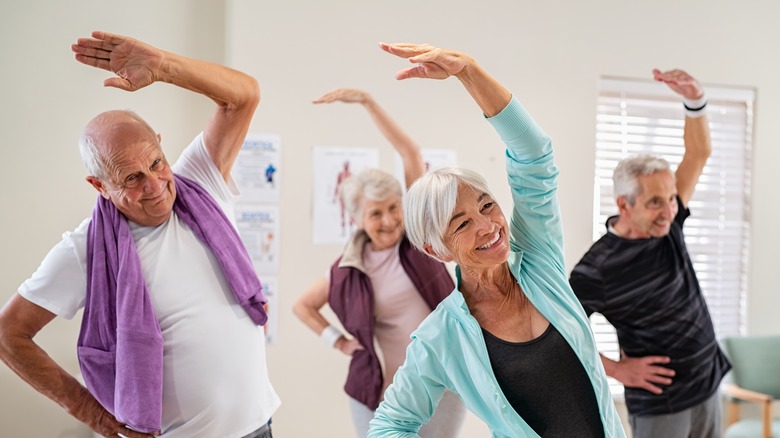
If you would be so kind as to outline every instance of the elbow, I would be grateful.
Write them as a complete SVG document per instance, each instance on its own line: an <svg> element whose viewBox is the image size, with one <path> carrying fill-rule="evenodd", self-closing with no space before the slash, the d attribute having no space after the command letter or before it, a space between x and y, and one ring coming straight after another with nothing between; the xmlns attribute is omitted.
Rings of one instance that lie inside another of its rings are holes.
<svg viewBox="0 0 780 438"><path fill-rule="evenodd" d="M300 320L304 320L305 316L308 312L308 306L306 306L300 299L293 304L292 309L293 314Z"/></svg>
<svg viewBox="0 0 780 438"><path fill-rule="evenodd" d="M700 149L698 147L698 154L700 159L705 160L709 159L712 153L712 145L709 136L702 140Z"/></svg>
<svg viewBox="0 0 780 438"><path fill-rule="evenodd" d="M701 166L704 166L712 154L712 150L710 142L706 142L702 147L690 153L693 159L701 164ZM686 155L688 154L686 151Z"/></svg>
<svg viewBox="0 0 780 438"><path fill-rule="evenodd" d="M4 356L5 352L8 351L11 336L9 328L13 326L11 322L9 321L7 309L2 309L0 312L0 357Z"/></svg>
<svg viewBox="0 0 780 438"><path fill-rule="evenodd" d="M294 315L300 319L301 318L300 313L301 311L299 302L295 302L292 307L292 311Z"/></svg>
<svg viewBox="0 0 780 438"><path fill-rule="evenodd" d="M220 106L229 113L244 113L249 112L253 113L259 104L260 100L260 88L258 82L254 77L244 74L234 81L232 94L221 101Z"/></svg>
<svg viewBox="0 0 780 438"><path fill-rule="evenodd" d="M247 94L248 104L252 106L252 108L256 108L259 104L261 97L261 92L259 84L257 80L254 77L250 76L248 78L248 85Z"/></svg>
<svg viewBox="0 0 780 438"><path fill-rule="evenodd" d="M12 329L5 317L3 319L4 314L0 313L0 361L8 364L8 358L13 356L15 349L15 345L18 345L19 336L14 334Z"/></svg>

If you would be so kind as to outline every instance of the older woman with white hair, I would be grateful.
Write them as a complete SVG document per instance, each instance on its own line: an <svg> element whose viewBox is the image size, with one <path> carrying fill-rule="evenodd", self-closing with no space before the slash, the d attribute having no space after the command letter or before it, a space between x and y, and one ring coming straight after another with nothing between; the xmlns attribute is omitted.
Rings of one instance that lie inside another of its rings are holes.
<svg viewBox="0 0 780 438"><path fill-rule="evenodd" d="M444 79L452 75L461 81L506 145L506 167L514 205L509 223L481 175L459 167L440 168L423 176L409 188L404 202L407 234L413 245L439 261L456 261L457 287L419 326L407 351L405 363L398 371L372 421L368 437L414 437L433 412L445 389L457 394L466 406L489 426L493 437L624 437L624 432L613 402L586 315L569 286L564 264L562 229L556 192L558 171L553 162L552 143L514 96L465 54L424 45L408 44L381 44L382 49L416 64L397 73L397 79L418 78Z"/></svg>
<svg viewBox="0 0 780 438"><path fill-rule="evenodd" d="M411 332L452 290L455 284L445 266L413 248L404 234L401 185L395 177L379 169L370 169L347 178L340 187L340 196L349 215L358 228L326 276L315 281L298 299L293 309L297 316L329 345L352 357L345 386L357 437L363 438L367 435L369 422L399 366L403 363ZM419 148L378 105L369 94L361 90L339 89L323 95L315 103L343 102L363 104L385 136L403 158L407 186L421 176L425 168ZM420 436L434 438L449 438L457 436L466 410L454 394L446 393L435 416L421 429ZM351 337L347 336L327 321L320 311L327 302ZM375 342L382 355L375 349Z"/></svg>

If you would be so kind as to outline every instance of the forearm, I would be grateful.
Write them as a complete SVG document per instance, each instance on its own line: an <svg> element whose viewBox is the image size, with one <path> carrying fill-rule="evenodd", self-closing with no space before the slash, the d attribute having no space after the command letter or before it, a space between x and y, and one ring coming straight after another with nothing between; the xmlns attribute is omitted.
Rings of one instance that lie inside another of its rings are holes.
<svg viewBox="0 0 780 438"><path fill-rule="evenodd" d="M251 107L252 112L259 101L259 88L255 79L248 75L228 67L164 51L164 60L160 68L157 79L209 97L220 106L232 111Z"/></svg>
<svg viewBox="0 0 780 438"><path fill-rule="evenodd" d="M424 173L425 169L424 162L419 147L415 141L405 132L399 126L372 97L368 96L363 103L363 105L382 134L391 144L401 157L404 165L406 183L407 187Z"/></svg>
<svg viewBox="0 0 780 438"><path fill-rule="evenodd" d="M329 324L327 320L321 315L320 309L328 302L329 286L328 280L324 277L320 277L305 289L293 305L293 311L297 317L313 331L319 335Z"/></svg>
<svg viewBox="0 0 780 438"><path fill-rule="evenodd" d="M117 424L115 420L76 379L59 366L33 339L41 329L54 319L56 315L16 294L9 301L0 311L0 359L12 370L35 389L61 406L74 417L88 425L94 430L105 432Z"/></svg>
<svg viewBox="0 0 780 438"><path fill-rule="evenodd" d="M408 347L404 364L397 370L393 380L393 384L385 391L384 399L377 409L374 418L370 423L369 437L373 438L384 437L394 437L401 438L418 437L419 427L429 422L445 390L437 377L441 366L440 358L433 354L423 346L421 341L417 339Z"/></svg>
<svg viewBox="0 0 780 438"><path fill-rule="evenodd" d="M711 154L711 142L708 118L706 116L696 117L687 117L686 115L684 133L685 155L705 162Z"/></svg>
<svg viewBox="0 0 780 438"><path fill-rule="evenodd" d="M375 415L370 423L371 425L368 433L367 438L418 438L421 436L416 432L411 432L403 430L403 428L388 421L381 415Z"/></svg>
<svg viewBox="0 0 780 438"><path fill-rule="evenodd" d="M105 411L84 386L62 368L31 339L26 337L4 334L0 340L0 359L13 371L36 390L61 406L71 415L82 422L89 424L97 419L87 413Z"/></svg>
<svg viewBox="0 0 780 438"><path fill-rule="evenodd" d="M204 143L212 160L226 181L229 180L232 167L242 146L260 99L260 91L255 79L245 74L227 67L166 52L158 79L210 97L218 106L204 129Z"/></svg>
<svg viewBox="0 0 780 438"><path fill-rule="evenodd" d="M525 250L541 251L553 257L563 266L563 233L558 200L556 196L558 170L554 163L554 157L551 140L541 129L516 99L511 99L507 106L495 116L488 119L506 146L506 170L513 200L513 209L510 232L515 243Z"/></svg>
<svg viewBox="0 0 780 438"><path fill-rule="evenodd" d="M618 362L608 358L599 352L600 359L605 370L606 375L613 378L616 378L616 370L618 366Z"/></svg>
<svg viewBox="0 0 780 438"><path fill-rule="evenodd" d="M321 334L324 329L330 325L328 321L323 317L321 313L312 309L295 307L295 313L299 319L314 332L319 335Z"/></svg>
<svg viewBox="0 0 780 438"><path fill-rule="evenodd" d="M383 401L379 406L373 418L370 422L370 426L367 437L370 438L419 438L419 429L422 423L417 423L413 421L402 420L393 416L392 413L398 413L403 412L405 407L388 406L388 401Z"/></svg>
<svg viewBox="0 0 780 438"><path fill-rule="evenodd" d="M461 82L488 118L497 114L506 107L512 96L510 92L484 70L474 61L470 60L467 66L462 69L456 76Z"/></svg>
<svg viewBox="0 0 780 438"><path fill-rule="evenodd" d="M678 193L683 205L687 206L690 199L694 193L695 187L710 155L711 151L710 137L708 121L705 115L701 117L686 117L684 136L685 151L682 159L675 173L676 177L676 185Z"/></svg>

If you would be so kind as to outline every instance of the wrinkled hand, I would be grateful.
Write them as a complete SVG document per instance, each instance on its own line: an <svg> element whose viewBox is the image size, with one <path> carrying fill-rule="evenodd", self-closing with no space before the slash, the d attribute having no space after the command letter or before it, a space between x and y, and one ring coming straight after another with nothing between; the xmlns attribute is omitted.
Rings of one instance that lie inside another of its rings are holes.
<svg viewBox="0 0 780 438"><path fill-rule="evenodd" d="M138 432L128 428L125 425L119 424L119 428L114 430L111 434L103 436L114 438L115 437L138 438L153 438L159 434L150 434Z"/></svg>
<svg viewBox="0 0 780 438"><path fill-rule="evenodd" d="M363 350L364 348L356 338L348 339L343 336L337 340L335 346L338 350L347 355L352 356L354 352L359 350Z"/></svg>
<svg viewBox="0 0 780 438"><path fill-rule="evenodd" d="M70 47L75 54L76 60L84 64L113 72L119 77L106 79L103 85L122 89L128 91L136 91L156 81L165 57L164 52L144 43L129 37L96 31L92 33L92 38L81 38Z"/></svg>
<svg viewBox="0 0 780 438"><path fill-rule="evenodd" d="M657 81L666 83L673 91L687 99L697 99L703 96L704 92L699 82L683 70L676 69L663 72L657 69L653 70L654 79Z"/></svg>
<svg viewBox="0 0 780 438"><path fill-rule="evenodd" d="M662 385L669 386L672 382L672 378L676 371L656 364L669 364L670 358L666 356L657 356L629 357L622 355L620 361L618 361L615 372L613 377L622 383L627 387L640 388L657 395L663 392L662 388L656 385Z"/></svg>
<svg viewBox="0 0 780 438"><path fill-rule="evenodd" d="M94 431L105 437L116 437L123 436L129 438L152 438L160 433L151 434L139 432L130 429L124 424L120 422L104 408L85 390L80 396L80 401L73 411L73 415L82 421Z"/></svg>
<svg viewBox="0 0 780 438"><path fill-rule="evenodd" d="M402 43L394 44L380 43L380 48L388 53L407 59L411 62L419 65L401 70L396 73L396 79L420 78L439 79L439 80L458 75L473 62L469 56L459 52L437 48L427 44L414 44Z"/></svg>
<svg viewBox="0 0 780 438"><path fill-rule="evenodd" d="M357 89L339 88L331 91L319 97L312 102L316 104L325 103L330 103L338 101L348 103L364 103L371 98L367 92Z"/></svg>

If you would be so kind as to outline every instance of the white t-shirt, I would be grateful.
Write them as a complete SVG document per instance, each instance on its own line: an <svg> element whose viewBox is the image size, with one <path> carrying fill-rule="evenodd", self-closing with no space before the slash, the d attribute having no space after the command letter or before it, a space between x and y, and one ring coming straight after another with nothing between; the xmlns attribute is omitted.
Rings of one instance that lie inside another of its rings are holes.
<svg viewBox="0 0 780 438"><path fill-rule="evenodd" d="M216 437L239 438L257 429L267 422L281 403L268 378L263 328L257 326L235 300L217 260L207 246L174 213L168 221L158 227L145 227L129 222L138 251L144 276L164 340L162 426L162 438ZM89 217L73 231L63 234L63 239L49 253L33 276L21 285L18 292L26 299L70 320L84 304L86 295L86 251ZM227 184L209 156L200 134L186 149L173 167L174 172L197 182L214 197L232 223L238 190L232 180Z"/></svg>

